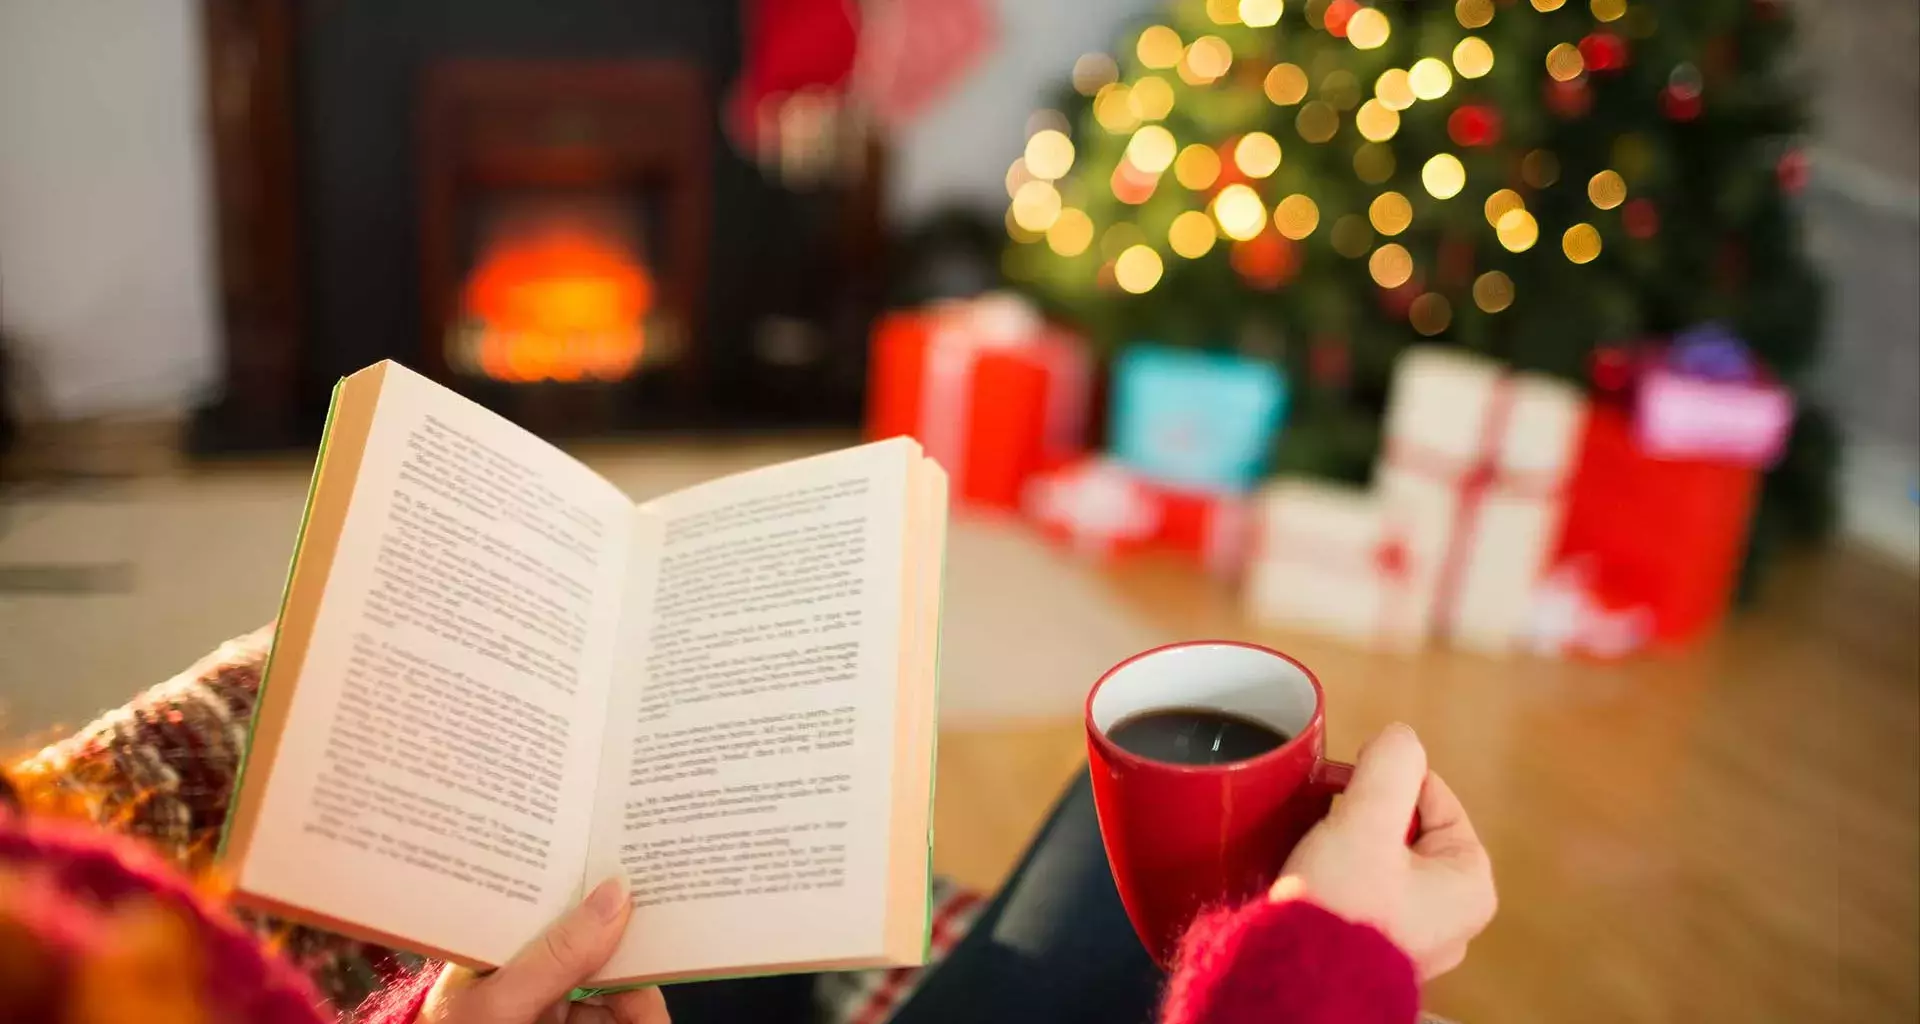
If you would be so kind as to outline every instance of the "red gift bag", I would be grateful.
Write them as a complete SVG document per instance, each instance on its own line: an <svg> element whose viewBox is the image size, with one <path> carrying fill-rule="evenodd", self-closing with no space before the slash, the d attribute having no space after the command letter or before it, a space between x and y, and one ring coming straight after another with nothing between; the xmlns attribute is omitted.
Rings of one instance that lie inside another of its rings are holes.
<svg viewBox="0 0 1920 1024"><path fill-rule="evenodd" d="M1664 647L1682 645L1698 639L1717 625L1728 607L1744 552L1760 478L1759 468L1730 461L1654 458L1641 449L1627 413L1616 408L1596 408L1588 418L1579 465L1572 482L1557 562L1589 565L1617 597L1624 588L1651 616L1651 642Z"/></svg>

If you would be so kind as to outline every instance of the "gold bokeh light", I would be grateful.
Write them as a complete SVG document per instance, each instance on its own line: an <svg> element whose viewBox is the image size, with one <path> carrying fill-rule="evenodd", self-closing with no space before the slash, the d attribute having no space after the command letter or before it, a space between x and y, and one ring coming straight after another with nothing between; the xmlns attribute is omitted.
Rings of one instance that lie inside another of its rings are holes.
<svg viewBox="0 0 1920 1024"><path fill-rule="evenodd" d="M1075 208L1064 208L1051 226L1046 230L1046 240L1050 249L1059 256L1066 257L1077 256L1086 251L1093 239L1094 226L1087 213Z"/></svg>
<svg viewBox="0 0 1920 1024"><path fill-rule="evenodd" d="M1265 178L1274 173L1280 166L1283 155L1279 143L1269 134L1262 132L1252 132L1242 137L1234 147L1234 162L1239 171L1251 178Z"/></svg>
<svg viewBox="0 0 1920 1024"><path fill-rule="evenodd" d="M1587 192L1590 200L1596 208L1604 210L1614 209L1622 204L1627 196L1627 185L1622 176L1614 170L1608 169L1597 173L1588 181Z"/></svg>
<svg viewBox="0 0 1920 1024"><path fill-rule="evenodd" d="M1376 197L1369 206L1368 218L1373 228L1381 234L1388 236L1398 235L1410 226L1413 216L1413 211L1410 201L1399 192L1387 191Z"/></svg>
<svg viewBox="0 0 1920 1024"><path fill-rule="evenodd" d="M1114 263L1114 278L1119 287L1132 294L1142 294L1152 289L1159 281L1163 273L1163 263L1157 252L1143 244L1135 244L1121 253Z"/></svg>
<svg viewBox="0 0 1920 1024"><path fill-rule="evenodd" d="M1615 21L1623 17L1627 11L1627 5L1626 0L1590 0L1589 6L1591 12L1597 21L1604 23Z"/></svg>
<svg viewBox="0 0 1920 1024"><path fill-rule="evenodd" d="M1355 116L1355 126L1362 136L1372 142L1383 142L1394 137L1400 126L1400 115L1375 99L1368 99L1360 108Z"/></svg>
<svg viewBox="0 0 1920 1024"><path fill-rule="evenodd" d="M1190 71L1194 77L1206 81L1211 81L1224 75L1230 68L1232 60L1232 49L1224 39L1216 35L1207 35L1195 40L1188 48L1181 66L1183 72Z"/></svg>
<svg viewBox="0 0 1920 1024"><path fill-rule="evenodd" d="M1536 149L1527 153L1523 158L1521 168L1522 178L1529 187L1536 189L1546 189L1558 181L1560 174L1560 165L1556 156L1550 150Z"/></svg>
<svg viewBox="0 0 1920 1024"><path fill-rule="evenodd" d="M1148 75L1143 77L1132 86L1129 95L1129 103L1135 116L1142 121L1152 121L1164 119L1171 111L1175 102L1175 95L1171 86L1165 79L1155 75Z"/></svg>
<svg viewBox="0 0 1920 1024"><path fill-rule="evenodd" d="M1095 118L1102 127L1113 134L1122 134L1130 131L1138 125L1139 119L1132 109L1128 87L1123 84L1115 83L1101 88L1094 98L1093 107Z"/></svg>
<svg viewBox="0 0 1920 1024"><path fill-rule="evenodd" d="M1126 158L1136 167L1150 174L1159 174L1172 164L1177 152L1177 144L1171 132L1159 125L1147 125L1135 132L1127 147Z"/></svg>
<svg viewBox="0 0 1920 1024"><path fill-rule="evenodd" d="M1359 50L1374 50L1385 44L1391 33L1391 25L1385 14L1376 7L1363 7L1354 13L1348 21L1347 36L1349 43Z"/></svg>
<svg viewBox="0 0 1920 1024"><path fill-rule="evenodd" d="M1452 307L1445 297L1435 292L1427 292L1416 298L1409 307L1409 321L1417 333L1430 337L1444 332L1451 322Z"/></svg>
<svg viewBox="0 0 1920 1024"><path fill-rule="evenodd" d="M1576 264L1590 263L1600 255L1602 248L1601 236L1593 225L1584 222L1573 225L1563 234L1562 243L1563 252L1570 261Z"/></svg>
<svg viewBox="0 0 1920 1024"><path fill-rule="evenodd" d="M1136 42L1136 54L1142 65L1155 69L1173 68L1182 59L1184 47L1177 32L1166 25L1152 25L1142 31Z"/></svg>
<svg viewBox="0 0 1920 1024"><path fill-rule="evenodd" d="M1538 241L1538 223L1530 212L1523 208L1509 211L1501 217L1495 228L1497 239L1503 247L1512 252L1525 252Z"/></svg>
<svg viewBox="0 0 1920 1024"><path fill-rule="evenodd" d="M1511 305L1515 296L1514 284L1509 276L1502 272L1495 270L1481 274L1474 282L1472 290L1475 303L1482 311L1490 314L1502 312Z"/></svg>
<svg viewBox="0 0 1920 1024"><path fill-rule="evenodd" d="M1455 18L1461 26L1468 29L1476 29L1487 25L1494 18L1495 8L1493 0L1459 0L1455 5Z"/></svg>
<svg viewBox="0 0 1920 1024"><path fill-rule="evenodd" d="M1430 158L1422 168L1422 180L1424 188L1437 199L1449 199L1456 195L1464 188L1466 178L1464 166L1458 158L1448 153L1440 153Z"/></svg>
<svg viewBox="0 0 1920 1024"><path fill-rule="evenodd" d="M1490 45L1478 37L1468 36L1460 41L1455 47L1452 54L1454 68L1462 78L1476 79L1486 76L1494 66L1494 53Z"/></svg>
<svg viewBox="0 0 1920 1024"><path fill-rule="evenodd" d="M1584 58L1576 45L1562 42L1550 49L1545 59L1545 65L1548 75L1556 81L1567 82L1579 77L1585 70Z"/></svg>
<svg viewBox="0 0 1920 1024"><path fill-rule="evenodd" d="M1414 268L1413 260L1407 249L1396 243L1388 243L1375 250L1369 260L1369 274L1380 287L1389 289L1398 288L1411 279Z"/></svg>
<svg viewBox="0 0 1920 1024"><path fill-rule="evenodd" d="M1339 129L1339 114L1328 104L1318 99L1302 105L1295 119L1296 132L1307 142L1318 144L1330 140Z"/></svg>
<svg viewBox="0 0 1920 1024"><path fill-rule="evenodd" d="M1416 62L1409 70L1409 83L1415 96L1423 100L1438 100L1451 89L1452 76L1445 62L1433 57L1426 57Z"/></svg>
<svg viewBox="0 0 1920 1024"><path fill-rule="evenodd" d="M1074 145L1065 133L1055 129L1046 129L1036 133L1027 140L1024 156L1026 168L1034 177L1047 180L1056 180L1066 175L1072 166L1075 154Z"/></svg>
<svg viewBox="0 0 1920 1024"><path fill-rule="evenodd" d="M1176 179L1182 186L1191 190L1198 191L1211 187L1218 178L1221 168L1221 162L1217 153L1210 146L1194 143L1181 150L1174 163L1174 172Z"/></svg>
<svg viewBox="0 0 1920 1024"><path fill-rule="evenodd" d="M1239 20L1248 26L1257 28L1274 26L1279 21L1284 11L1283 0L1239 0L1238 13Z"/></svg>
<svg viewBox="0 0 1920 1024"><path fill-rule="evenodd" d="M1296 193L1281 200L1275 207L1274 220L1276 228L1284 237L1295 240L1302 240L1311 235L1318 225L1320 216L1317 204L1308 196Z"/></svg>
<svg viewBox="0 0 1920 1024"><path fill-rule="evenodd" d="M1396 169L1396 162L1391 146L1379 143L1367 143L1357 148L1353 158L1353 164L1356 176L1366 184L1382 184L1391 178Z"/></svg>
<svg viewBox="0 0 1920 1024"><path fill-rule="evenodd" d="M1504 215L1513 210L1524 209L1524 200L1517 191L1503 188L1491 194L1483 204L1485 218L1490 226L1496 226Z"/></svg>
<svg viewBox="0 0 1920 1024"><path fill-rule="evenodd" d="M1409 73L1405 69L1393 68L1381 73L1375 84L1375 97L1388 109L1396 111L1404 110L1412 106L1417 100L1411 85Z"/></svg>
<svg viewBox="0 0 1920 1024"><path fill-rule="evenodd" d="M1235 183L1227 186L1218 193L1211 204L1213 218L1219 225L1222 233L1231 239L1243 241L1256 237L1266 224L1266 210L1258 194L1246 184Z"/></svg>
<svg viewBox="0 0 1920 1024"><path fill-rule="evenodd" d="M1281 63L1271 68L1264 80L1264 91L1270 101L1277 105L1285 106L1298 103L1304 98L1309 87L1309 80L1304 70L1295 64Z"/></svg>
<svg viewBox="0 0 1920 1024"><path fill-rule="evenodd" d="M1168 230L1168 244L1176 254L1189 259L1196 259L1211 251L1217 239L1217 233L1212 219L1205 213L1189 209L1175 217Z"/></svg>
<svg viewBox="0 0 1920 1024"><path fill-rule="evenodd" d="M1026 183L1019 188L1011 202L1013 218L1019 226L1029 232L1040 233L1051 227L1062 211L1062 201L1059 193L1049 181L1035 180Z"/></svg>

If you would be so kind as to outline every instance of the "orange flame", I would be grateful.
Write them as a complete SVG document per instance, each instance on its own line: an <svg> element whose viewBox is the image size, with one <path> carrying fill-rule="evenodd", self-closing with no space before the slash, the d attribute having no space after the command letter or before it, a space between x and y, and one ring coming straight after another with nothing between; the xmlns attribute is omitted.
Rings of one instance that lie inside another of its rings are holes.
<svg viewBox="0 0 1920 1024"><path fill-rule="evenodd" d="M613 380L627 376L638 366L645 342L644 320L653 303L653 281L634 256L616 241L575 226L558 225L499 244L485 254L463 293L463 311L472 328L470 362L487 376L509 382Z"/></svg>

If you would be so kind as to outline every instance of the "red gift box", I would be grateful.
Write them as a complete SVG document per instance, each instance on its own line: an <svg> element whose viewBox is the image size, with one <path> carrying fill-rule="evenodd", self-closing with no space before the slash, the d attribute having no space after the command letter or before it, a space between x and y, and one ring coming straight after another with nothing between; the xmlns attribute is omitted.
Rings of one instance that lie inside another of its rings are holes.
<svg viewBox="0 0 1920 1024"><path fill-rule="evenodd" d="M906 434L915 437L949 474L955 495L965 504L1012 510L1019 508L1023 486L1038 471L1067 457L1081 446L1085 431L1090 372L1087 356L1075 336L1048 325L1015 301L993 298L889 314L875 327L871 351L866 432L870 440Z"/></svg>
<svg viewBox="0 0 1920 1024"><path fill-rule="evenodd" d="M1228 492L1175 488L1148 481L1138 472L1112 459L1098 457L1079 460L1038 475L1028 487L1024 503L1028 514L1052 540L1088 554L1111 557L1151 550L1174 551L1191 557L1215 574L1236 575L1247 559L1252 526L1248 498Z"/></svg>
<svg viewBox="0 0 1920 1024"><path fill-rule="evenodd" d="M1562 529L1557 564L1588 565L1617 603L1628 598L1651 615L1650 641L1657 646L1678 646L1697 639L1716 626L1728 607L1745 547L1760 477L1758 468L1729 461L1655 458L1640 447L1629 415L1617 408L1598 407L1589 416Z"/></svg>

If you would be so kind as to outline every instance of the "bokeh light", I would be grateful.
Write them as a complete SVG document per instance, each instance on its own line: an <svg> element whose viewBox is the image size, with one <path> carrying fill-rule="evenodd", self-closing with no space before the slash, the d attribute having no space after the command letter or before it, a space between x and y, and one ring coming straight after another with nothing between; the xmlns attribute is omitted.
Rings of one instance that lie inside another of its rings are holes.
<svg viewBox="0 0 1920 1024"><path fill-rule="evenodd" d="M1353 73L1344 69L1336 69L1325 76L1321 81L1319 88L1319 97L1340 111L1351 110L1360 103L1361 97L1360 83Z"/></svg>
<svg viewBox="0 0 1920 1024"><path fill-rule="evenodd" d="M1362 104L1355 117L1355 127L1363 137L1373 142L1383 142L1394 137L1400 126L1400 114L1382 104L1376 99L1371 99Z"/></svg>
<svg viewBox="0 0 1920 1024"><path fill-rule="evenodd" d="M1234 162L1239 171L1251 178L1265 178L1274 173L1281 164L1283 155L1280 145L1272 136L1262 132L1252 132L1242 137L1234 147Z"/></svg>
<svg viewBox="0 0 1920 1024"><path fill-rule="evenodd" d="M1056 180L1066 175L1071 168L1075 154L1074 145L1065 133L1054 129L1047 129L1036 133L1028 139L1025 150L1024 159L1026 167L1034 177L1047 180Z"/></svg>
<svg viewBox="0 0 1920 1024"><path fill-rule="evenodd" d="M1218 35L1207 35L1195 40L1188 48L1181 66L1183 72L1190 71L1194 77L1207 82L1223 76L1229 70L1232 60L1232 50L1228 43Z"/></svg>
<svg viewBox="0 0 1920 1024"><path fill-rule="evenodd" d="M1512 304L1515 293L1514 285L1510 277L1503 272L1495 270L1481 274L1475 281L1472 288L1475 304L1484 312L1491 314L1500 312L1506 309Z"/></svg>
<svg viewBox="0 0 1920 1024"><path fill-rule="evenodd" d="M1391 178L1396 169L1396 159L1390 146L1379 143L1368 143L1361 146L1355 151L1353 163L1356 176L1366 184L1382 184Z"/></svg>
<svg viewBox="0 0 1920 1024"><path fill-rule="evenodd" d="M1284 6L1282 0L1240 0L1238 7L1239 20L1250 27L1268 27L1276 24L1283 14Z"/></svg>
<svg viewBox="0 0 1920 1024"><path fill-rule="evenodd" d="M1207 14L1210 20L1217 24L1226 25L1238 24L1240 20L1238 0L1206 0L1205 6Z"/></svg>
<svg viewBox="0 0 1920 1024"><path fill-rule="evenodd" d="M1547 189L1559 180L1560 173L1560 165L1557 157L1550 150L1536 149L1527 153L1523 158L1521 166L1522 178L1527 185L1535 189Z"/></svg>
<svg viewBox="0 0 1920 1024"><path fill-rule="evenodd" d="M1430 158L1422 168L1422 182L1426 190L1437 199L1448 199L1458 194L1465 186L1465 168L1458 158L1448 153L1440 153Z"/></svg>
<svg viewBox="0 0 1920 1024"><path fill-rule="evenodd" d="M1442 333L1450 325L1452 313L1451 306L1445 297L1435 292L1427 292L1416 298L1409 307L1409 322L1418 334L1430 337Z"/></svg>
<svg viewBox="0 0 1920 1024"><path fill-rule="evenodd" d="M1364 7L1354 13L1347 23L1347 39L1354 47L1361 50L1374 50L1385 44L1391 33L1391 25L1385 14L1377 8Z"/></svg>
<svg viewBox="0 0 1920 1024"><path fill-rule="evenodd" d="M1130 131L1139 124L1139 119L1132 109L1128 87L1122 84L1115 83L1103 87L1097 94L1092 105L1096 121L1110 133L1122 134Z"/></svg>
<svg viewBox="0 0 1920 1024"><path fill-rule="evenodd" d="M1416 62L1409 70L1409 83L1415 96L1424 100L1435 100L1445 95L1451 87L1452 76L1445 62L1433 57L1426 57Z"/></svg>
<svg viewBox="0 0 1920 1024"><path fill-rule="evenodd" d="M1085 96L1093 96L1104 86L1115 83L1118 78L1118 67L1113 58L1105 53L1086 53L1076 60L1072 70L1072 84L1076 91Z"/></svg>
<svg viewBox="0 0 1920 1024"><path fill-rule="evenodd" d="M1153 25L1143 30L1136 42L1136 54L1143 66L1155 69L1172 68L1181 61L1184 51L1182 42L1177 32L1165 25Z"/></svg>
<svg viewBox="0 0 1920 1024"><path fill-rule="evenodd" d="M1545 65L1548 75L1556 81L1567 82L1579 77L1585 70L1584 58L1578 47L1570 43L1560 43L1550 49L1545 59Z"/></svg>
<svg viewBox="0 0 1920 1024"><path fill-rule="evenodd" d="M1626 182L1618 172L1608 169L1595 174L1588 182L1587 191L1590 200L1597 209L1609 210L1619 206L1626 200L1627 194Z"/></svg>
<svg viewBox="0 0 1920 1024"><path fill-rule="evenodd" d="M1396 111L1404 110L1412 106L1417 100L1411 85L1409 73L1405 69L1393 68L1381 73L1375 84L1375 97L1388 109Z"/></svg>
<svg viewBox="0 0 1920 1024"><path fill-rule="evenodd" d="M1004 181L1006 192L1009 199L1016 195L1020 187L1030 181L1035 180L1035 176L1027 169L1024 158L1017 158L1010 166Z"/></svg>
<svg viewBox="0 0 1920 1024"><path fill-rule="evenodd" d="M1602 248L1601 237L1597 229L1591 224L1582 222L1574 225L1563 234L1562 243L1563 252L1570 261L1576 264L1583 264L1591 262L1599 256Z"/></svg>
<svg viewBox="0 0 1920 1024"><path fill-rule="evenodd" d="M1305 96L1309 87L1309 80L1304 70L1295 64L1281 63L1275 65L1264 78L1264 91L1270 101L1277 105L1285 106L1300 102Z"/></svg>
<svg viewBox="0 0 1920 1024"><path fill-rule="evenodd" d="M1468 29L1476 29L1486 25L1494 18L1495 10L1493 0L1459 0L1455 5L1455 18L1461 26Z"/></svg>
<svg viewBox="0 0 1920 1024"><path fill-rule="evenodd" d="M1478 37L1468 36L1460 41L1455 47L1452 54L1454 68L1463 79L1478 79L1489 73L1494 65L1494 53L1490 45Z"/></svg>
<svg viewBox="0 0 1920 1024"><path fill-rule="evenodd" d="M1063 257L1077 256L1086 251L1093 239L1094 226L1090 218L1085 212L1075 208L1063 208L1054 222L1046 231L1046 240L1050 249L1056 254Z"/></svg>
<svg viewBox="0 0 1920 1024"><path fill-rule="evenodd" d="M1217 233L1212 219L1205 213L1189 209L1175 217L1168 230L1168 244L1176 254L1189 259L1196 259L1211 251L1217 239Z"/></svg>
<svg viewBox="0 0 1920 1024"><path fill-rule="evenodd" d="M1296 131L1304 141L1317 144L1330 140L1338 131L1340 115L1328 104L1318 99L1302 105L1295 119Z"/></svg>
<svg viewBox="0 0 1920 1024"><path fill-rule="evenodd" d="M1062 201L1059 193L1049 181L1035 180L1022 185L1012 199L1011 206L1015 222L1028 232L1039 233L1050 228L1062 211Z"/></svg>
<svg viewBox="0 0 1920 1024"><path fill-rule="evenodd" d="M1413 210L1410 202L1401 192L1387 191L1376 197L1369 206L1368 218L1373 228L1381 234L1388 236L1398 235L1410 226L1413 216Z"/></svg>
<svg viewBox="0 0 1920 1024"><path fill-rule="evenodd" d="M1317 204L1309 197L1303 194L1292 194L1283 199L1275 206L1274 219L1276 228L1284 237L1295 240L1306 239L1317 228L1320 216Z"/></svg>
<svg viewBox="0 0 1920 1024"><path fill-rule="evenodd" d="M1565 0L1532 0L1532 6L1537 10L1543 12L1548 12L1556 10L1564 5Z"/></svg>
<svg viewBox="0 0 1920 1024"><path fill-rule="evenodd" d="M1513 210L1524 209L1524 202L1519 193L1511 189L1500 189L1489 196L1484 204L1485 218L1490 226L1496 226L1504 215Z"/></svg>
<svg viewBox="0 0 1920 1024"><path fill-rule="evenodd" d="M1135 244L1121 253L1114 263L1114 280L1123 290L1133 294L1142 294L1152 289L1160 280L1164 270L1161 258L1152 248L1142 244Z"/></svg>
<svg viewBox="0 0 1920 1024"><path fill-rule="evenodd" d="M1369 273L1376 284L1387 289L1398 288L1411 279L1414 267L1413 260L1407 249L1396 243L1389 243L1375 250L1369 260Z"/></svg>
<svg viewBox="0 0 1920 1024"><path fill-rule="evenodd" d="M1531 248L1538 240L1538 223L1530 212L1523 208L1509 211L1501 217L1495 228L1497 239L1503 247L1512 252L1523 252Z"/></svg>
<svg viewBox="0 0 1920 1024"><path fill-rule="evenodd" d="M1258 194L1246 184L1235 183L1227 186L1218 193L1211 204L1213 218L1219 225L1222 233L1235 240L1248 240L1259 234L1266 222L1266 210Z"/></svg>
<svg viewBox="0 0 1920 1024"><path fill-rule="evenodd" d="M1360 258L1370 250L1374 239L1374 235L1366 219L1357 214L1347 214L1337 219L1330 231L1332 244L1336 252L1348 258Z"/></svg>
<svg viewBox="0 0 1920 1024"><path fill-rule="evenodd" d="M1596 20L1604 23L1618 20L1626 14L1627 10L1626 0L1590 0L1590 10Z"/></svg>
<svg viewBox="0 0 1920 1024"><path fill-rule="evenodd" d="M1151 174L1158 174L1170 166L1176 155L1178 147L1172 133L1161 125L1146 125L1135 132L1126 150L1126 157L1136 167Z"/></svg>
<svg viewBox="0 0 1920 1024"><path fill-rule="evenodd" d="M1144 121L1162 120L1171 112L1175 102L1175 95L1171 86L1165 79L1155 75L1147 75L1132 85L1129 95L1129 103L1135 116Z"/></svg>
<svg viewBox="0 0 1920 1024"><path fill-rule="evenodd" d="M1174 169L1175 178L1183 187L1197 191L1211 187L1218 178L1221 168L1220 158L1212 147L1195 143L1182 149L1176 159Z"/></svg>

